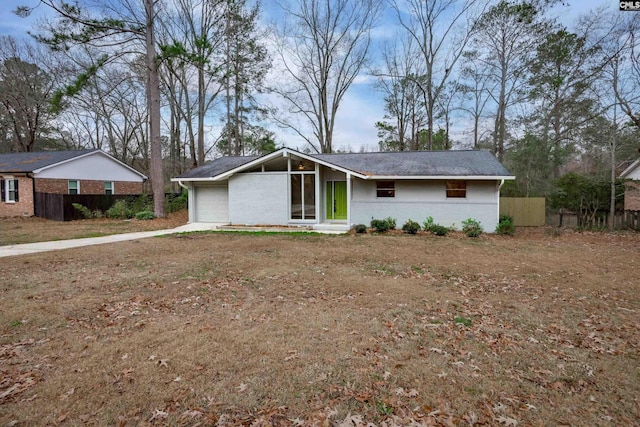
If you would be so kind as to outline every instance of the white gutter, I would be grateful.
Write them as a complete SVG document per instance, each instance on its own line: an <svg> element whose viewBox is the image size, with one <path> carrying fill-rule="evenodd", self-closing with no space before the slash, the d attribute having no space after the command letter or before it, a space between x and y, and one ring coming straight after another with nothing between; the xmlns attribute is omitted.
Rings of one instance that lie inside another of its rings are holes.
<svg viewBox="0 0 640 427"><path fill-rule="evenodd" d="M504 180L514 180L516 176L485 176L479 175L475 176L453 175L437 175L417 176L405 175L399 176L395 175L391 176L384 176L373 175L365 177L368 180L500 180L504 182Z"/></svg>

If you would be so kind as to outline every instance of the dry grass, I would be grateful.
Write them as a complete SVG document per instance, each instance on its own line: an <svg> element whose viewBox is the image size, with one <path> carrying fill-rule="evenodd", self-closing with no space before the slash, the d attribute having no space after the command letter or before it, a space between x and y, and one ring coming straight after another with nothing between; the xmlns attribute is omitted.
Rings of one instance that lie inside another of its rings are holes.
<svg viewBox="0 0 640 427"><path fill-rule="evenodd" d="M67 222L55 221L34 217L0 218L0 246L48 241L89 237L96 237L115 234L166 229L174 228L185 224L188 220L188 214L186 210L170 214L165 218L159 218L152 220L118 220L105 218L99 219L86 219Z"/></svg>
<svg viewBox="0 0 640 427"><path fill-rule="evenodd" d="M380 425L407 425L411 419L427 425L638 425L640 417L640 363L639 234L566 233L555 237L538 230L510 238L486 235L474 240L455 235L444 238L428 236L352 236L204 234L180 235L14 258L0 266L2 307L0 323L0 424L25 425L214 425L312 425L370 422Z"/></svg>

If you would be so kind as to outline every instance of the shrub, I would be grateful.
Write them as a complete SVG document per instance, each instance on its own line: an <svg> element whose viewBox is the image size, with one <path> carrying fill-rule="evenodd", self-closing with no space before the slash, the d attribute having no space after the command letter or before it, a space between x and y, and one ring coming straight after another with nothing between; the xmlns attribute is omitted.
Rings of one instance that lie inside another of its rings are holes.
<svg viewBox="0 0 640 427"><path fill-rule="evenodd" d="M105 215L101 210L97 209L92 212L92 217L95 218L104 218Z"/></svg>
<svg viewBox="0 0 640 427"><path fill-rule="evenodd" d="M92 211L88 208L81 204L77 203L72 203L72 206L78 211L82 214L83 218L88 219L92 218L93 216Z"/></svg>
<svg viewBox="0 0 640 427"><path fill-rule="evenodd" d="M145 194L140 195L127 198L127 204L130 211L130 217L132 217L136 214L143 211L153 211L153 199L151 195Z"/></svg>
<svg viewBox="0 0 640 427"><path fill-rule="evenodd" d="M513 236L515 232L515 227L513 221L513 217L506 215L500 215L499 222L496 227L496 234L508 235Z"/></svg>
<svg viewBox="0 0 640 427"><path fill-rule="evenodd" d="M446 227L438 224L433 224L430 229L429 231L433 234L439 236L445 236L449 233L449 228Z"/></svg>
<svg viewBox="0 0 640 427"><path fill-rule="evenodd" d="M420 225L416 222L410 219L405 222L405 223L402 227L402 229L405 233L410 234L415 234L421 229Z"/></svg>
<svg viewBox="0 0 640 427"><path fill-rule="evenodd" d="M355 232L359 234L363 234L367 232L367 228L366 225L362 224L356 224L354 228Z"/></svg>
<svg viewBox="0 0 640 427"><path fill-rule="evenodd" d="M120 199L115 202L113 206L106 211L106 216L110 218L117 219L127 219L132 217L132 213L130 209L126 200Z"/></svg>
<svg viewBox="0 0 640 427"><path fill-rule="evenodd" d="M394 230L392 229L396 229L396 219L391 217L388 217L384 220L387 222L388 228L389 229Z"/></svg>
<svg viewBox="0 0 640 427"><path fill-rule="evenodd" d="M373 219L371 222L371 228L378 232L385 232L389 230L389 225L387 221L385 220Z"/></svg>
<svg viewBox="0 0 640 427"><path fill-rule="evenodd" d="M434 221L433 223L433 218L434 217L430 216L422 223L422 229L425 231L431 231L431 227L432 227L437 224Z"/></svg>
<svg viewBox="0 0 640 427"><path fill-rule="evenodd" d="M155 218L155 214L151 211L147 211L142 211L135 214L135 218L138 220L151 220Z"/></svg>
<svg viewBox="0 0 640 427"><path fill-rule="evenodd" d="M462 221L462 231L469 237L478 237L482 234L483 230L481 223L474 219L470 218L469 219Z"/></svg>
<svg viewBox="0 0 640 427"><path fill-rule="evenodd" d="M167 213L171 213L187 209L188 205L188 191L184 191L179 195L173 195L173 194L166 196L165 204Z"/></svg>

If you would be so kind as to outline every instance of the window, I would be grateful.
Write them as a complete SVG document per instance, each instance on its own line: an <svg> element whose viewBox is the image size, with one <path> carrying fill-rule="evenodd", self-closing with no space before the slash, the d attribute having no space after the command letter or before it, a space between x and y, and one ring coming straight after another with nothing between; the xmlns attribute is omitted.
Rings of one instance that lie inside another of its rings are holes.
<svg viewBox="0 0 640 427"><path fill-rule="evenodd" d="M392 198L395 197L395 181L377 181L376 194L378 198L384 197L388 197Z"/></svg>
<svg viewBox="0 0 640 427"><path fill-rule="evenodd" d="M79 183L79 181L75 180L69 180L68 183L68 194L80 194Z"/></svg>
<svg viewBox="0 0 640 427"><path fill-rule="evenodd" d="M113 195L114 193L114 183L111 181L105 181L104 185L105 189L105 194L108 195Z"/></svg>
<svg viewBox="0 0 640 427"><path fill-rule="evenodd" d="M446 198L466 198L466 191L467 181L459 181L457 180L455 181L446 181Z"/></svg>
<svg viewBox="0 0 640 427"><path fill-rule="evenodd" d="M311 220L316 218L315 199L315 174L303 173L293 173L290 175L291 183L291 219Z"/></svg>
<svg viewBox="0 0 640 427"><path fill-rule="evenodd" d="M10 178L1 180L1 199L3 202L12 203L19 201L18 180Z"/></svg>

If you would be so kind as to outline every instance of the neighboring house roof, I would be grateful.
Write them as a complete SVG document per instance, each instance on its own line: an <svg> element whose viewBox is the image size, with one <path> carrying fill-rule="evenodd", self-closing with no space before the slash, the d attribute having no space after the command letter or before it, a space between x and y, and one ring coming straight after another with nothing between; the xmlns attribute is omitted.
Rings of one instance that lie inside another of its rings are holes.
<svg viewBox="0 0 640 427"><path fill-rule="evenodd" d="M0 154L0 173L35 173L59 164L90 155L100 155L105 156L136 173L144 179L148 178L138 171L113 157L101 150L97 149L87 149L83 150L52 151L34 152L24 152Z"/></svg>
<svg viewBox="0 0 640 427"><path fill-rule="evenodd" d="M633 172L640 164L640 159L638 159L632 163L620 174L620 178L624 179L625 178Z"/></svg>
<svg viewBox="0 0 640 427"><path fill-rule="evenodd" d="M75 158L98 150L74 150L72 151L57 151L35 152L23 152L0 154L0 172L19 172L23 173L30 172Z"/></svg>
<svg viewBox="0 0 640 427"><path fill-rule="evenodd" d="M397 178L427 178L464 177L482 179L512 179L510 172L488 151L465 150L457 151L424 151L323 154L305 154L287 148L283 148L267 155L260 157L255 156L221 157L177 177L173 180L197 180L225 178L234 173L249 169L260 163L288 153L338 169L344 172L350 172L364 179Z"/></svg>

